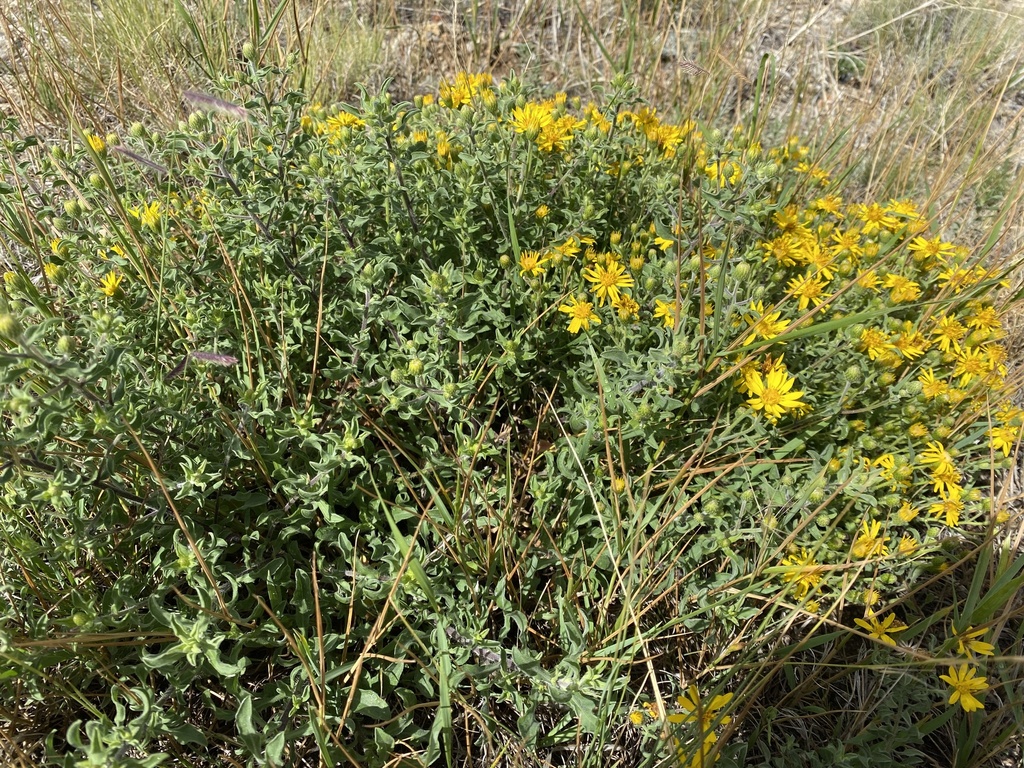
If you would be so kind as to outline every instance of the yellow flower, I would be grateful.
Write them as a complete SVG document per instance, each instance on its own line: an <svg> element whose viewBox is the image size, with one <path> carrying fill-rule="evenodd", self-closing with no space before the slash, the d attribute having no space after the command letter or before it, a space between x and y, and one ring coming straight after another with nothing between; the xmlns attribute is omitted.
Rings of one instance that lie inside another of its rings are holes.
<svg viewBox="0 0 1024 768"><path fill-rule="evenodd" d="M91 133L87 133L86 138L90 147L98 154L104 153L106 146L104 139L97 135Z"/></svg>
<svg viewBox="0 0 1024 768"><path fill-rule="evenodd" d="M869 522L865 520L862 524L862 533L855 541L851 552L855 558L864 559L876 556L888 556L888 550L885 544L887 540L880 535L881 525L878 521Z"/></svg>
<svg viewBox="0 0 1024 768"><path fill-rule="evenodd" d="M922 451L918 458L919 462L925 466L934 465L933 472L943 474L956 470L952 456L944 447L941 442L935 441L928 443L926 449Z"/></svg>
<svg viewBox="0 0 1024 768"><path fill-rule="evenodd" d="M653 315L654 319L663 318L664 327L674 328L677 310L677 304L675 301L671 302L666 302L659 300L655 300L655 309Z"/></svg>
<svg viewBox="0 0 1024 768"><path fill-rule="evenodd" d="M893 341L893 346L903 357L911 360L921 356L927 352L929 343L924 335L915 329L910 321L906 321L903 325L904 330Z"/></svg>
<svg viewBox="0 0 1024 768"><path fill-rule="evenodd" d="M857 206L857 215L863 223L863 233L870 234L883 228L890 231L894 231L900 224L898 220L892 216L881 206L876 203L865 206Z"/></svg>
<svg viewBox="0 0 1024 768"><path fill-rule="evenodd" d="M661 237L655 237L654 242L655 246L664 252L665 251L674 244L673 240Z"/></svg>
<svg viewBox="0 0 1024 768"><path fill-rule="evenodd" d="M756 411L763 410L769 421L774 422L787 411L809 407L800 400L804 393L792 389L796 379L791 377L783 370L773 369L764 377L756 370L745 380L752 396L747 402L750 407Z"/></svg>
<svg viewBox="0 0 1024 768"><path fill-rule="evenodd" d="M987 434L990 438L992 448L996 451L1002 450L1005 457L1008 457L1013 450L1019 437L1019 427L1009 426L993 427Z"/></svg>
<svg viewBox="0 0 1024 768"><path fill-rule="evenodd" d="M943 497L941 501L931 504L928 509L929 514L944 520L945 524L951 528L958 525L961 514L965 508L965 504L962 500L963 489L957 486L953 486L948 489L947 495Z"/></svg>
<svg viewBox="0 0 1024 768"><path fill-rule="evenodd" d="M983 628L975 630L973 626L969 626L965 631L956 635L958 646L957 653L972 658L974 653L991 656L994 655L995 646L989 643L978 639L984 635L987 630Z"/></svg>
<svg viewBox="0 0 1024 768"><path fill-rule="evenodd" d="M838 230L832 233L831 239L835 244L829 247L829 251L833 256L837 256L847 253L855 260L863 255L863 249L860 243L860 232L855 229L849 229L845 231Z"/></svg>
<svg viewBox="0 0 1024 768"><path fill-rule="evenodd" d="M942 242L939 237L929 240L921 236L917 236L909 243L908 248L912 254L914 259L918 261L923 261L928 258L935 257L945 262L952 255L954 251L952 243Z"/></svg>
<svg viewBox="0 0 1024 768"><path fill-rule="evenodd" d="M744 319L752 331L743 344L751 344L759 337L765 340L773 338L784 332L789 324L787 320L780 320L781 312L777 311L772 312L773 306L766 311L761 301L751 303L752 314L746 315Z"/></svg>
<svg viewBox="0 0 1024 768"><path fill-rule="evenodd" d="M786 289L799 299L799 307L801 311L805 310L812 301L816 308L831 296L824 291L825 282L817 276L807 275L801 278L794 278L790 280Z"/></svg>
<svg viewBox="0 0 1024 768"><path fill-rule="evenodd" d="M815 559L813 553L803 548L798 554L787 556L782 562L782 566L792 569L783 574L783 582L796 584L796 595L797 599L803 599L811 589L815 587L821 580L824 568Z"/></svg>
<svg viewBox="0 0 1024 768"><path fill-rule="evenodd" d="M634 726L639 726L643 724L645 719L644 713L641 711L633 711L628 714L629 719Z"/></svg>
<svg viewBox="0 0 1024 768"><path fill-rule="evenodd" d="M967 320L967 325L973 329L985 331L991 331L1000 330L1002 326L997 312L993 306L989 305L985 305L978 302L972 307L970 302L968 307L973 310Z"/></svg>
<svg viewBox="0 0 1024 768"><path fill-rule="evenodd" d="M627 294L621 293L617 301L612 301L612 306L616 309L619 319L623 321L628 321L637 317L639 312L639 304Z"/></svg>
<svg viewBox="0 0 1024 768"><path fill-rule="evenodd" d="M976 378L984 378L990 371L987 355L985 349L971 348L965 348L956 353L956 364L952 376L960 376L959 387L965 387Z"/></svg>
<svg viewBox="0 0 1024 768"><path fill-rule="evenodd" d="M550 257L542 257L539 252L532 250L522 251L519 262L521 268L520 275L524 275L528 274L533 277L541 276L545 271L542 266Z"/></svg>
<svg viewBox="0 0 1024 768"><path fill-rule="evenodd" d="M909 523L915 519L919 514L918 510L913 507L908 501L904 501L897 513L897 515L901 522L905 523Z"/></svg>
<svg viewBox="0 0 1024 768"><path fill-rule="evenodd" d="M546 204L542 204L535 210L535 214L536 218L541 219L545 218L549 213L549 208Z"/></svg>
<svg viewBox="0 0 1024 768"><path fill-rule="evenodd" d="M600 319L593 310L593 305L589 302L581 302L576 299L575 296L571 296L568 303L558 307L559 311L566 313L570 316L570 323L568 327L570 333L576 334L581 330L589 330L591 323L598 324L602 323Z"/></svg>
<svg viewBox="0 0 1024 768"><path fill-rule="evenodd" d="M917 380L922 384L922 393L926 399L932 399L940 396L946 393L948 389L948 385L944 382L936 378L932 369L928 368L919 375Z"/></svg>
<svg viewBox="0 0 1024 768"><path fill-rule="evenodd" d="M523 106L513 108L510 124L517 133L525 133L531 138L535 138L540 134L541 130L552 123L554 119L549 109L540 104L533 102L528 102Z"/></svg>
<svg viewBox="0 0 1024 768"><path fill-rule="evenodd" d="M939 346L942 352L947 353L951 347L958 352L960 348L960 344L967 332L967 328L963 325L955 317L943 316L938 320L936 328L932 331L932 335L937 337Z"/></svg>
<svg viewBox="0 0 1024 768"><path fill-rule="evenodd" d="M976 678L977 668L963 664L958 668L949 667L949 675L939 675L941 679L953 688L948 703L954 706L958 701L966 712L970 712L984 708L984 704L977 699L973 694L989 689L985 677Z"/></svg>
<svg viewBox="0 0 1024 768"><path fill-rule="evenodd" d="M895 351L896 347L891 341L889 336L885 331L875 328L867 328L862 331L858 345L861 350L867 353L870 360L876 360L887 351Z"/></svg>
<svg viewBox="0 0 1024 768"><path fill-rule="evenodd" d="M865 619L855 618L855 623L868 632L869 636L891 646L896 646L896 641L889 635L906 630L908 626L896 620L895 614L891 614L882 621L879 621L875 615L871 614Z"/></svg>
<svg viewBox="0 0 1024 768"><path fill-rule="evenodd" d="M140 221L142 225L151 229L156 229L160 221L160 204L157 200L147 205L145 204L137 208L129 208L127 212Z"/></svg>
<svg viewBox="0 0 1024 768"><path fill-rule="evenodd" d="M897 551L899 555L912 555L918 548L918 543L912 536L904 534L901 538L898 544Z"/></svg>
<svg viewBox="0 0 1024 768"><path fill-rule="evenodd" d="M43 269L44 273L49 280L56 280L62 271L62 266L50 262L43 262Z"/></svg>
<svg viewBox="0 0 1024 768"><path fill-rule="evenodd" d="M920 286L915 282L899 274L891 273L886 276L882 286L890 289L890 300L894 303L903 303L915 300L920 296L921 290Z"/></svg>
<svg viewBox="0 0 1024 768"><path fill-rule="evenodd" d="M619 299L619 289L633 287L634 279L617 260L609 259L605 265L598 264L592 268L584 269L582 273L583 278L594 285L594 290L598 298L599 306L603 306L606 299L610 300L613 304Z"/></svg>
<svg viewBox="0 0 1024 768"><path fill-rule="evenodd" d="M719 715L720 711L727 706L733 697L732 693L722 694L714 696L710 702L702 702L697 686L689 686L686 695L677 697L677 703L685 712L669 715L666 719L671 723L697 723L701 731L701 738L707 743L712 744L717 741L717 736L713 730L716 725L726 725L733 719L727 715Z"/></svg>
<svg viewBox="0 0 1024 768"><path fill-rule="evenodd" d="M118 292L123 276L115 270L107 273L101 280L100 285L100 289L103 294L108 297L112 297Z"/></svg>

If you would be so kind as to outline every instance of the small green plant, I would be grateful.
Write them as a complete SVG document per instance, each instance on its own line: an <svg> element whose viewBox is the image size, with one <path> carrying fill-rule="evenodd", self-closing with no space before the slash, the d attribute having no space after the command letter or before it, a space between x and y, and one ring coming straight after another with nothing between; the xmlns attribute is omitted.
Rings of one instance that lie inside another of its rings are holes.
<svg viewBox="0 0 1024 768"><path fill-rule="evenodd" d="M516 79L463 74L407 104L383 94L332 107L265 95L279 72L249 64L245 75L220 81L220 96L190 94L198 109L173 132L135 125L122 136L80 132L75 142L44 148L8 121L0 219L7 241L0 325L4 456L0 492L4 555L4 705L56 712L45 758L55 764L156 765L183 755L205 764L300 765L313 757L334 765L615 764L739 765L773 721L768 707L817 713L802 686L802 660L835 652L848 671L875 660L913 679L914 737L899 741L908 751L956 717L975 728L1019 673L992 651L1020 641L1008 611L1023 567L992 544L1009 515L989 486L1017 447L1023 413L1011 404L999 308L988 298L1003 275L932 231L912 201L850 202L797 139L767 151L744 127L730 132L662 121L624 76L598 101L539 97ZM969 595L927 604L928 586L969 563L978 565ZM993 723L1020 722L1019 708L994 708Z"/></svg>

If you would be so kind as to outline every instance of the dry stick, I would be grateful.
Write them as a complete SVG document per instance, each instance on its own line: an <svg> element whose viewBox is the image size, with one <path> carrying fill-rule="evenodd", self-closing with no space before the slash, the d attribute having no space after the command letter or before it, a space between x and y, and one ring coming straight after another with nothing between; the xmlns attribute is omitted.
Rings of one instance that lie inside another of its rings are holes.
<svg viewBox="0 0 1024 768"><path fill-rule="evenodd" d="M196 558L209 584L213 590L222 612L222 618L237 624L237 619L231 615L217 584L212 572L202 555L177 508L163 480L160 472L150 456L139 436L123 416L122 423L131 436L142 453L149 468L157 482L179 527L182 531L192 553Z"/></svg>
<svg viewBox="0 0 1024 768"><path fill-rule="evenodd" d="M324 633L320 601L316 552L314 548L311 558L312 581L314 602L316 630L318 643L319 677L320 687L318 701L320 721L326 723L326 711L325 707L326 695L326 657L324 643Z"/></svg>

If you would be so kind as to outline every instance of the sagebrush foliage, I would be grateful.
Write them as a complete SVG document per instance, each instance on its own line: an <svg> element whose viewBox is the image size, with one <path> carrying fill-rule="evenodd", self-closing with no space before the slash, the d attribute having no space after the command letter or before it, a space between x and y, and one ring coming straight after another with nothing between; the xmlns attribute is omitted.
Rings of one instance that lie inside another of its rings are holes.
<svg viewBox="0 0 1024 768"><path fill-rule="evenodd" d="M958 634L993 618L970 612L952 626L883 610L958 556L939 540L946 529L985 535L1006 518L984 493L1016 443L1021 417L1008 401L999 314L986 297L998 280L966 250L926 234L925 220L910 201L849 205L798 142L764 152L752 136L663 123L623 79L597 104L538 99L518 81L465 76L411 105L377 95L356 106L308 106L300 95L266 96L268 72L221 84L245 109L209 97L179 130L156 134L137 124L123 137L84 134L46 154L9 124L1 203L7 240L2 333L5 652L16 674L3 681L5 703L61 700L49 757L65 764L155 765L182 752L255 764L296 764L317 749L337 764L481 764L510 749L524 765L556 753L572 764L652 763L658 754L743 758L736 707L779 669L718 666L732 653L769 658L796 616L823 616L888 646L913 635L921 653L953 655ZM940 683L929 667L919 673L941 714ZM720 694L703 706L690 681Z"/></svg>

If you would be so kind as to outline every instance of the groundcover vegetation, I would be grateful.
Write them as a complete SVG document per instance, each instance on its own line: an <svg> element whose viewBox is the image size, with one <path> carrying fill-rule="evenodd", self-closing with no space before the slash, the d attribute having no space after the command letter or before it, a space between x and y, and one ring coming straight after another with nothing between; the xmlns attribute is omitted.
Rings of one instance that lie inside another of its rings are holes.
<svg viewBox="0 0 1024 768"><path fill-rule="evenodd" d="M46 742L37 759L62 766L289 765L916 765L944 748L969 765L986 733L1004 741L1020 721L1013 668L996 654L1021 631L1004 613L1021 581L1022 564L998 537L1006 518L992 471L1009 466L1022 423L1009 392L999 310L990 299L1003 276L985 267L984 253L945 241L911 200L847 201L826 162L797 141L762 148L752 124L728 131L664 122L623 77L595 103L533 91L514 78L463 75L409 104L370 94L358 105L322 106L274 89L279 72L253 69L209 94L188 94L197 110L173 132L136 124L119 136L76 127L69 142L46 146L6 123L0 210L7 263L0 316L2 390L3 708L21 739ZM965 562L974 577L948 579Z"/></svg>

